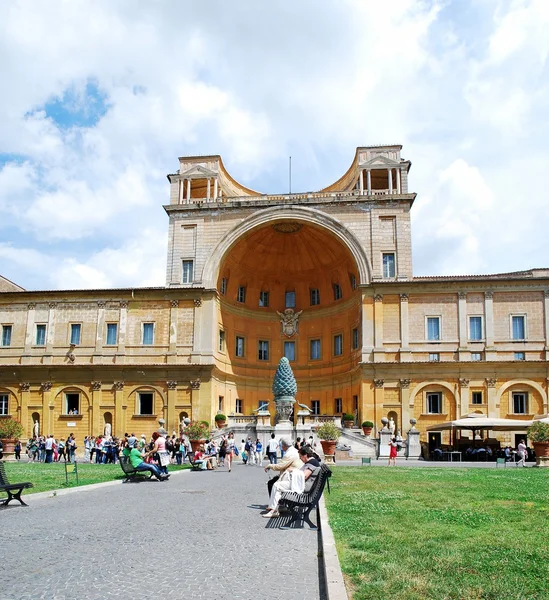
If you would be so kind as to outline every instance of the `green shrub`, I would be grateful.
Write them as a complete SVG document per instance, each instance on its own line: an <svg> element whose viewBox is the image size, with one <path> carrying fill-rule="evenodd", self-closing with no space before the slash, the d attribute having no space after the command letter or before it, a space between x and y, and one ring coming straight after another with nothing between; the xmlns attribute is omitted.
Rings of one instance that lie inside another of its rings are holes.
<svg viewBox="0 0 549 600"><path fill-rule="evenodd" d="M355 419L354 414L344 413L342 419L344 421L354 421Z"/></svg>
<svg viewBox="0 0 549 600"><path fill-rule="evenodd" d="M187 436L191 440L195 440L208 439L211 434L209 424L205 421L199 421L201 422L192 423L183 429L183 434Z"/></svg>
<svg viewBox="0 0 549 600"><path fill-rule="evenodd" d="M530 442L549 442L549 424L539 421L535 421L527 430L527 436Z"/></svg>
<svg viewBox="0 0 549 600"><path fill-rule="evenodd" d="M222 421L226 421L227 419L226 415L219 413L221 414L216 414L214 418L216 422Z"/></svg>
<svg viewBox="0 0 549 600"><path fill-rule="evenodd" d="M318 437L322 440L331 441L337 441L340 436L340 429L332 422L327 422L318 427L317 432Z"/></svg>
<svg viewBox="0 0 549 600"><path fill-rule="evenodd" d="M371 428L374 426L373 422L369 421L363 421L360 427Z"/></svg>
<svg viewBox="0 0 549 600"><path fill-rule="evenodd" d="M24 431L22 424L18 421L10 417L11 418L0 419L0 439L14 439L19 438L23 435Z"/></svg>

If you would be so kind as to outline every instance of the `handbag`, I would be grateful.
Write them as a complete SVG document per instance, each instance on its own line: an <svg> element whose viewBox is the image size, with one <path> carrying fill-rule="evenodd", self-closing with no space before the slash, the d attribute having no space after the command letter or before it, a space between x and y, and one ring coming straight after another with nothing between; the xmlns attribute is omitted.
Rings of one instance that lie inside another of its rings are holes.
<svg viewBox="0 0 549 600"><path fill-rule="evenodd" d="M158 453L159 457L159 461L162 467L168 466L170 463L170 456L168 452L163 451Z"/></svg>
<svg viewBox="0 0 549 600"><path fill-rule="evenodd" d="M239 452L237 447L235 445L234 448L234 454L237 456L239 456Z"/></svg>

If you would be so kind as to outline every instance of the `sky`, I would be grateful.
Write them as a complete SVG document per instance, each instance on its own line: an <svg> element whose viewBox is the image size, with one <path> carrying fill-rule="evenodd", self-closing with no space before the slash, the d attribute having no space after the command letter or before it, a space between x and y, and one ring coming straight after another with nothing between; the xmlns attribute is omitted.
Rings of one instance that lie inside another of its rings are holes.
<svg viewBox="0 0 549 600"><path fill-rule="evenodd" d="M0 8L0 274L29 290L148 286L165 285L168 218L161 206L169 202L167 174L178 170L178 156L220 153L230 174L245 186L267 193L284 193L288 187L288 157L292 156L292 192L318 190L336 181L350 166L357 146L402 143L402 156L412 161L408 189L418 194L412 210L414 275L486 274L549 266L548 204L545 174L549 165L549 2L543 0L310 0L267 2L252 0L203 0L194 3L172 0L4 0Z"/></svg>

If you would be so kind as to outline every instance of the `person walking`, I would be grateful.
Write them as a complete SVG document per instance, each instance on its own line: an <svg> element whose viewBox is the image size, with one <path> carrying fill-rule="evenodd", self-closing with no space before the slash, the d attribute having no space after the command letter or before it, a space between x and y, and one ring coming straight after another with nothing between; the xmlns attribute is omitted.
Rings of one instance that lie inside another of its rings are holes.
<svg viewBox="0 0 549 600"><path fill-rule="evenodd" d="M267 452L270 464L277 464L277 455L279 447L279 444L275 437L275 433L271 433L271 438L268 443L267 448Z"/></svg>
<svg viewBox="0 0 549 600"><path fill-rule="evenodd" d="M521 439L517 447L517 454L519 459L517 462L517 467L520 466L525 467L525 461L527 457L527 447L524 439Z"/></svg>
<svg viewBox="0 0 549 600"><path fill-rule="evenodd" d="M226 454L225 458L226 466L228 467L228 471L231 472L232 466L232 462L236 449L234 437L234 433L230 432L227 438Z"/></svg>
<svg viewBox="0 0 549 600"><path fill-rule="evenodd" d="M258 466L261 466L263 458L263 446L259 438L258 438L255 443L255 461Z"/></svg>

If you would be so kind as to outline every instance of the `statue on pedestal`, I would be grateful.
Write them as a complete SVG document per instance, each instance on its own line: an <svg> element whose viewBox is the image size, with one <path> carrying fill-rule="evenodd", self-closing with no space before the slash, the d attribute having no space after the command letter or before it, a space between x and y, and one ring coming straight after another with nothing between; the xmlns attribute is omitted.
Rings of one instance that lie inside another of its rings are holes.
<svg viewBox="0 0 549 600"><path fill-rule="evenodd" d="M33 428L33 432L34 436L39 437L40 433L40 428L39 421L37 420L35 420Z"/></svg>
<svg viewBox="0 0 549 600"><path fill-rule="evenodd" d="M392 417L389 420L388 427L392 435L393 434L395 433L395 423Z"/></svg>
<svg viewBox="0 0 549 600"><path fill-rule="evenodd" d="M165 425L165 421L162 417L158 422L159 423L159 427L157 431L161 436L165 437L169 434L168 433L164 426Z"/></svg>
<svg viewBox="0 0 549 600"><path fill-rule="evenodd" d="M108 422L106 422L104 428L104 436L109 437L111 437L112 433L112 425Z"/></svg>
<svg viewBox="0 0 549 600"><path fill-rule="evenodd" d="M297 392L297 385L289 361L286 357L282 357L280 361L276 372L274 378L272 389L274 396L277 414L277 422L289 422L295 403L295 396Z"/></svg>

